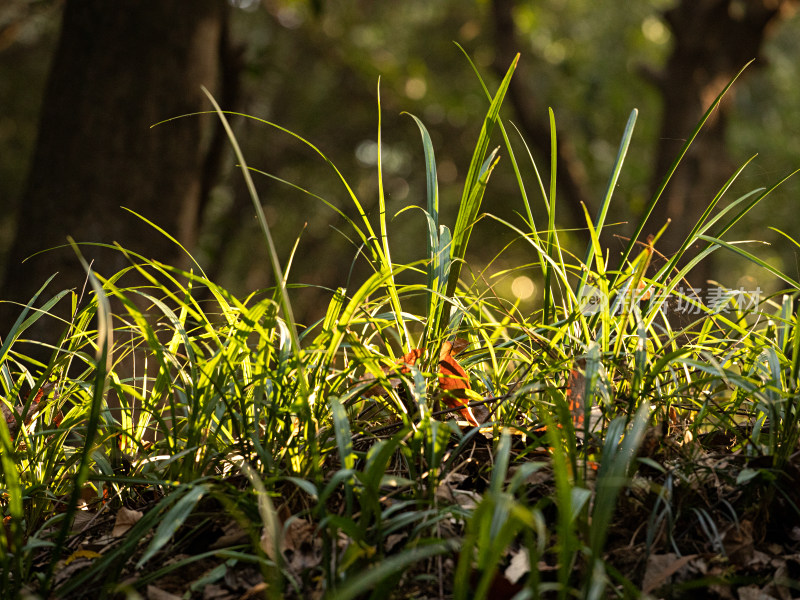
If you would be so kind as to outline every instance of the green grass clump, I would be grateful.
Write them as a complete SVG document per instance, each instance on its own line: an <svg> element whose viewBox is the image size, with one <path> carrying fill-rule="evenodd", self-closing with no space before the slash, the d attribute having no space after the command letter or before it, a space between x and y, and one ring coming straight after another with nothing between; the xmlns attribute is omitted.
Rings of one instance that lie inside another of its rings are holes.
<svg viewBox="0 0 800 600"><path fill-rule="evenodd" d="M744 547L781 543L782 519L799 518L794 484L799 428L800 335L795 301L800 285L722 236L775 187L717 206L742 169L727 182L677 254L656 268L657 237L639 246L633 238L615 267L600 238L638 115L631 113L598 215L585 217L590 243L581 260L565 246L556 227L555 159L547 189L534 165L519 164L499 113L517 60L489 101L452 230L440 222L435 152L423 121L411 117L421 133L427 184L425 255L412 264L396 264L391 257L380 162L377 228L338 169L357 216L347 218L372 272L358 287L335 289L321 321L302 327L293 317L287 275L278 258L252 177L269 175L248 167L232 133L228 130L268 247L276 285L240 300L206 277L199 265L188 272L124 251L131 266L108 277L87 269L93 292L83 305L73 297L74 315L47 365L33 365L24 356L25 331L68 292L34 308L45 288L24 309L0 349L2 476L0 480L2 591L4 597L141 597L151 585L190 597L212 584L275 598L488 598L642 597L651 592L666 596L703 585L772 584L773 572L750 570L731 539L745 539ZM520 222L504 222L513 238L527 246L540 295L532 314L494 293L480 276L468 282L467 251L471 230L479 218L489 179L501 155L511 162L522 200ZM736 252L789 284L785 292L747 309L731 293L711 307L681 293L689 269L717 249ZM452 358L469 376L455 399L439 372L442 347L458 338L467 341L469 350ZM537 226L522 173L535 173L548 222ZM678 328L670 314L674 301L696 308L693 321ZM685 566L664 576L649 559L671 554ZM481 428L458 422L464 402L485 418ZM680 258L696 242L703 247L685 266ZM702 574L691 557L715 555ZM335 168L310 142L275 125L261 122L297 137ZM719 96L686 144L690 143L723 96ZM556 154L555 121L551 112L552 154ZM496 132L504 146L488 150ZM227 128L227 115L213 104Z"/></svg>

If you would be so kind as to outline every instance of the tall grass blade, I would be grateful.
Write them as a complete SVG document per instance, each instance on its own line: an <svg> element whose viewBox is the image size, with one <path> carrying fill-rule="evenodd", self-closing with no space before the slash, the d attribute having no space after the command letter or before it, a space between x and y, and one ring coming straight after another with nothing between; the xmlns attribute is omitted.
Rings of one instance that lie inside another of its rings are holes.
<svg viewBox="0 0 800 600"><path fill-rule="evenodd" d="M23 501L24 489L21 483L17 465L14 460L14 445L5 419L0 417L0 464L2 468L2 485L7 501L9 522L4 517L0 526L0 566L2 566L2 576L0 580L0 589L7 590L15 597L22 584L22 564L23 526L24 514ZM13 584L9 584L9 578L13 578Z"/></svg>
<svg viewBox="0 0 800 600"><path fill-rule="evenodd" d="M547 256L554 260L553 247L559 245L555 229L555 223L557 180L557 168L558 158L556 125L553 109L549 108L549 115L551 150L550 158L551 165L549 199L545 198L548 215L548 225L546 247ZM553 304L553 291L551 285L551 270L548 264L543 263L544 275L543 323L550 323L551 310L555 315L555 308Z"/></svg>
<svg viewBox="0 0 800 600"><path fill-rule="evenodd" d="M83 447L80 452L77 473L72 482L72 487L65 511L64 519L57 535L50 561L46 570L43 586L46 597L52 583L52 576L61 550L64 546L73 521L82 489L89 476L89 464L98 430L101 411L104 403L108 376L112 366L113 328L110 305L104 290L89 265L83 257L74 241L70 239L70 242L86 272L97 302L97 333L94 380L92 387L92 395L86 427Z"/></svg>
<svg viewBox="0 0 800 600"><path fill-rule="evenodd" d="M698 239L708 242L710 247L719 246L723 247L741 256L757 265L773 275L783 280L797 290L800 290L800 282L792 278L777 268L769 264L763 260L741 248L736 244L727 242L716 237L702 235L698 235Z"/></svg>
<svg viewBox="0 0 800 600"><path fill-rule="evenodd" d="M453 241L451 252L452 263L450 277L446 290L446 295L451 298L456 290L462 262L465 256L471 230L479 210L491 163L487 164L484 160L494 125L498 121L499 111L503 101L520 56L517 54L502 81L486 115L472 158L465 183L455 227L452 233Z"/></svg>
<svg viewBox="0 0 800 600"><path fill-rule="evenodd" d="M388 239L386 209L383 180L382 165L382 117L380 91L380 81L377 92L378 113L377 158L378 182L379 223L381 238L381 245L382 251L380 255L382 259L380 268L387 269L393 274L393 267ZM389 298L402 347L404 352L410 351L411 345L410 335L406 327L395 281L393 275L386 280Z"/></svg>
<svg viewBox="0 0 800 600"><path fill-rule="evenodd" d="M609 425L603 450L601 465L597 476L596 495L592 513L592 525L589 536L591 555L594 562L592 569L600 568L598 564L602 562L602 553L619 493L626 484L640 445L650 418L650 404L645 400L639 407L633 418L627 431L623 433L625 418L619 417Z"/></svg>
<svg viewBox="0 0 800 600"><path fill-rule="evenodd" d="M606 189L604 197L594 222L595 235L599 238L603 228L612 197L618 181L625 158L627 154L638 114L638 109L633 109L629 117L618 150L614 165ZM584 260L584 264L586 268L581 277L580 283L576 294L579 298L586 283L586 279L592 268L594 256L598 255L595 249L590 246L587 250Z"/></svg>
<svg viewBox="0 0 800 600"><path fill-rule="evenodd" d="M291 342L294 353L298 358L302 357L302 349L300 344L296 325L284 280L283 271L265 214L244 156L225 114L208 90L203 86L204 92L213 106L226 132L240 166L256 215L267 245L268 254L279 296L279 302L289 329ZM307 383L302 372L302 360L298 360L298 366L301 371L299 381L307 392Z"/></svg>
<svg viewBox="0 0 800 600"><path fill-rule="evenodd" d="M439 200L437 171L433 146L429 133L420 119L409 113L417 125L421 134L425 159L427 202L426 220L427 224L426 252L427 268L426 308L427 316L422 346L427 346L427 340L438 331L443 309L441 295L445 293L450 271L450 249L451 239L449 229L439 225Z"/></svg>

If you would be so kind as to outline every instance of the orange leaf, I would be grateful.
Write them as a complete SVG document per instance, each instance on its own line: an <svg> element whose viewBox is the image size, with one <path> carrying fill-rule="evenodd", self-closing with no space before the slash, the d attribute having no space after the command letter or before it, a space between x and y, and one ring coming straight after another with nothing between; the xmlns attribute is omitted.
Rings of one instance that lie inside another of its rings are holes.
<svg viewBox="0 0 800 600"><path fill-rule="evenodd" d="M567 399L570 411L572 415L574 428L579 430L583 428L584 424L584 403L585 379L584 375L577 369L573 368L570 372L567 388Z"/></svg>
<svg viewBox="0 0 800 600"><path fill-rule="evenodd" d="M467 390L471 389L468 376L466 372L452 355L454 345L446 341L443 345L440 355L438 383L441 389L445 392L444 401L448 408L458 408L463 418L473 426L480 426L475 417L462 390Z"/></svg>
<svg viewBox="0 0 800 600"><path fill-rule="evenodd" d="M406 374L410 372L409 367L415 365L417 360L422 357L424 352L422 349L417 348L406 354L400 359L397 362L404 365L399 372ZM388 373L389 369L385 368L383 370Z"/></svg>
<svg viewBox="0 0 800 600"><path fill-rule="evenodd" d="M456 360L453 356L448 355L440 359L439 366L439 375L438 379L440 387L444 391L450 391L462 389L471 389L470 386L468 376L465 371Z"/></svg>
<svg viewBox="0 0 800 600"><path fill-rule="evenodd" d="M415 365L417 360L423 356L424 350L417 348L406 354L396 361L397 366L402 365L399 372L403 374L407 374L411 371L409 367ZM376 396L384 394L385 390L380 385L376 385L369 388L363 392L363 396ZM382 367L383 372L388 375L396 371L397 367L394 366L390 367ZM373 375L368 373L361 378L362 382L375 379ZM399 385L399 379L390 379L393 388Z"/></svg>
<svg viewBox="0 0 800 600"><path fill-rule="evenodd" d="M468 400L463 395L463 390L471 389L468 375L453 356L461 351L469 344L466 340L457 339L452 342L447 341L443 343L439 358L438 381L440 389L445 392L444 401L448 408L458 408L463 418L474 426L480 426L468 404ZM424 355L424 349L415 348L396 361L396 366L382 368L383 372L388 375L398 371L402 374L410 374L410 367L416 364ZM385 392L381 386L377 385L368 389L364 392L365 396L381 395ZM366 375L361 380L373 379L372 375ZM389 381L395 386L396 378Z"/></svg>

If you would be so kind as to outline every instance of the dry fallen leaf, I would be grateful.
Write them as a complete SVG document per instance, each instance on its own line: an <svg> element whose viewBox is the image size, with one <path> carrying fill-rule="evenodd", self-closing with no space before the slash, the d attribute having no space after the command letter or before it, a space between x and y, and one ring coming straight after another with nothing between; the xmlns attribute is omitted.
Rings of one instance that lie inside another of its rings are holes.
<svg viewBox="0 0 800 600"><path fill-rule="evenodd" d="M81 533L92 524L94 523L97 517L96 513L85 510L78 510L75 514L71 530L73 534Z"/></svg>
<svg viewBox="0 0 800 600"><path fill-rule="evenodd" d="M268 588L267 584L263 582L260 582L245 592L245 594L241 596L240 600L257 600L266 597L266 592Z"/></svg>
<svg viewBox="0 0 800 600"><path fill-rule="evenodd" d="M262 531L261 546L264 551L272 560L276 560L277 554L275 547L276 538L281 553L289 570L296 574L306 569L317 566L322 559L321 540L317 534L315 525L304 519L293 517L286 505L281 505L273 514L273 520L270 524L265 523Z"/></svg>
<svg viewBox="0 0 800 600"><path fill-rule="evenodd" d="M8 407L4 402L0 401L0 412L2 412L2 416L5 421L9 427L16 425L16 420L15 411Z"/></svg>
<svg viewBox="0 0 800 600"><path fill-rule="evenodd" d="M515 584L525 575L530 571L530 562L527 548L522 548L513 555L509 565L505 571L505 577L510 583Z"/></svg>
<svg viewBox="0 0 800 600"><path fill-rule="evenodd" d="M42 410L43 411L52 400L47 395L54 386L54 383L44 383L37 391L32 401L19 401L16 406L10 407L0 400L0 411L5 420L12 438L16 436L17 432L17 419L21 420L24 426L29 426ZM59 427L61 412L53 417L53 422Z"/></svg>
<svg viewBox="0 0 800 600"><path fill-rule="evenodd" d="M384 544L384 549L386 552L390 552L408 537L408 533L398 533L388 535Z"/></svg>
<svg viewBox="0 0 800 600"><path fill-rule="evenodd" d="M573 425L576 430L582 430L584 426L584 397L586 382L584 374L577 368L572 368L570 372L567 390L567 397L569 408L573 418Z"/></svg>
<svg viewBox="0 0 800 600"><path fill-rule="evenodd" d="M457 409L463 418L473 426L480 426L473 411L468 405L468 399L463 391L471 389L467 373L454 357L468 345L467 340L457 339L452 342L444 341L439 356L438 381L440 389L445 392L443 399L448 408ZM383 368L384 373L391 375L394 371L404 375L410 373L410 367L416 365L417 361L424 356L424 349L416 348L396 361L396 366ZM369 388L364 392L365 396L381 395L385 392L379 384ZM390 384L394 387L400 386L399 378L390 378ZM376 378L369 374L362 377L362 381L368 381Z"/></svg>
<svg viewBox="0 0 800 600"><path fill-rule="evenodd" d="M738 525L731 528L723 535L723 544L726 554L731 562L741 565L747 565L752 558L754 553L753 524L751 520L742 520Z"/></svg>
<svg viewBox="0 0 800 600"><path fill-rule="evenodd" d="M236 521L229 521L223 528L223 534L214 542L210 545L209 549L213 550L226 548L237 545L243 544L248 542L250 538L249 533L242 528Z"/></svg>
<svg viewBox="0 0 800 600"><path fill-rule="evenodd" d="M762 590L755 584L744 587L737 588L737 592L739 600L776 600L775 597Z"/></svg>
<svg viewBox="0 0 800 600"><path fill-rule="evenodd" d="M153 585L148 585L146 590L146 594L147 600L181 600L181 597L170 593L165 591L164 590Z"/></svg>
<svg viewBox="0 0 800 600"><path fill-rule="evenodd" d="M314 525L310 522L301 518L290 518L287 525L284 529L284 535L281 546L283 555L291 572L299 574L304 570L318 566L322 559L322 542Z"/></svg>
<svg viewBox="0 0 800 600"><path fill-rule="evenodd" d="M679 557L673 553L668 553L659 555L652 555L648 558L646 570L643 582L642 591L646 594L658 588L663 584L667 582L669 578L698 556L695 554Z"/></svg>
<svg viewBox="0 0 800 600"><path fill-rule="evenodd" d="M120 537L133 527L142 517L143 513L139 511L128 509L122 506L117 513L115 524L112 533L112 537Z"/></svg>

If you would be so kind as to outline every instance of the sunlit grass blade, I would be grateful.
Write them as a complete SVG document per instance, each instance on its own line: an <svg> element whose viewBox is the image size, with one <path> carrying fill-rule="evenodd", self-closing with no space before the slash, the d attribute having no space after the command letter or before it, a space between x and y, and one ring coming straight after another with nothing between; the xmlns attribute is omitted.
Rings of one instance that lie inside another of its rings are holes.
<svg viewBox="0 0 800 600"><path fill-rule="evenodd" d="M445 226L439 227L439 199L437 173L434 150L427 128L416 116L410 115L419 128L422 139L425 161L427 208L426 214L427 232L426 244L427 276L426 303L427 320L422 345L427 347L427 340L438 331L443 309L441 296L446 291L450 269L450 248L451 240L449 231Z"/></svg>
<svg viewBox="0 0 800 600"><path fill-rule="evenodd" d="M453 262L446 292L446 296L453 296L458 282L462 262L465 256L472 226L478 213L483 196L486 180L491 169L491 164L484 160L489 144L493 128L498 118L500 109L519 58L518 54L509 68L492 101L483 123L482 128L472 158L465 183L455 227L452 232L453 240L451 256Z"/></svg>
<svg viewBox="0 0 800 600"><path fill-rule="evenodd" d="M21 483L18 471L18 466L13 459L15 452L14 445L5 418L0 418L0 466L2 466L2 476L0 480L4 489L4 493L8 507L8 516L2 520L2 529L0 537L0 566L2 566L2 575L0 579L1 588L15 594L20 588L22 584L22 554L23 536L22 531L24 515L23 502L24 488ZM10 583L9 578L13 578L14 583Z"/></svg>
<svg viewBox="0 0 800 600"><path fill-rule="evenodd" d="M549 111L550 137L550 163L551 167L550 174L550 186L548 196L544 198L548 217L548 224L546 246L546 254L552 259L556 259L553 255L553 248L558 246L558 241L555 229L557 168L558 161L557 136L555 118L552 107ZM551 316L555 314L555 308L553 304L553 290L551 284L551 270L548 264L544 262L543 267L544 284L543 313L543 321L549 324Z"/></svg>
<svg viewBox="0 0 800 600"><path fill-rule="evenodd" d="M599 240L611 202L630 144L639 110L634 109L629 116L609 179L603 199L593 224L596 236ZM592 245L588 248L583 262L586 268L581 278L576 294L579 298L586 283L586 279L592 268L594 259L603 255L598 252L598 245L593 236Z"/></svg>
<svg viewBox="0 0 800 600"><path fill-rule="evenodd" d="M411 349L411 339L404 320L399 296L393 273L393 265L390 251L387 228L386 203L384 193L382 157L382 117L380 93L380 84L379 82L377 93L378 116L377 151L379 223L381 237L382 261L381 268L388 269L392 275L386 281L387 292L393 310L394 318L404 353Z"/></svg>
<svg viewBox="0 0 800 600"><path fill-rule="evenodd" d="M741 242L735 243L730 243L715 237L704 235L699 235L698 239L708 242L711 247L716 246L723 247L741 256L792 286L795 290L800 290L800 282L794 279L777 268L740 247Z"/></svg>

